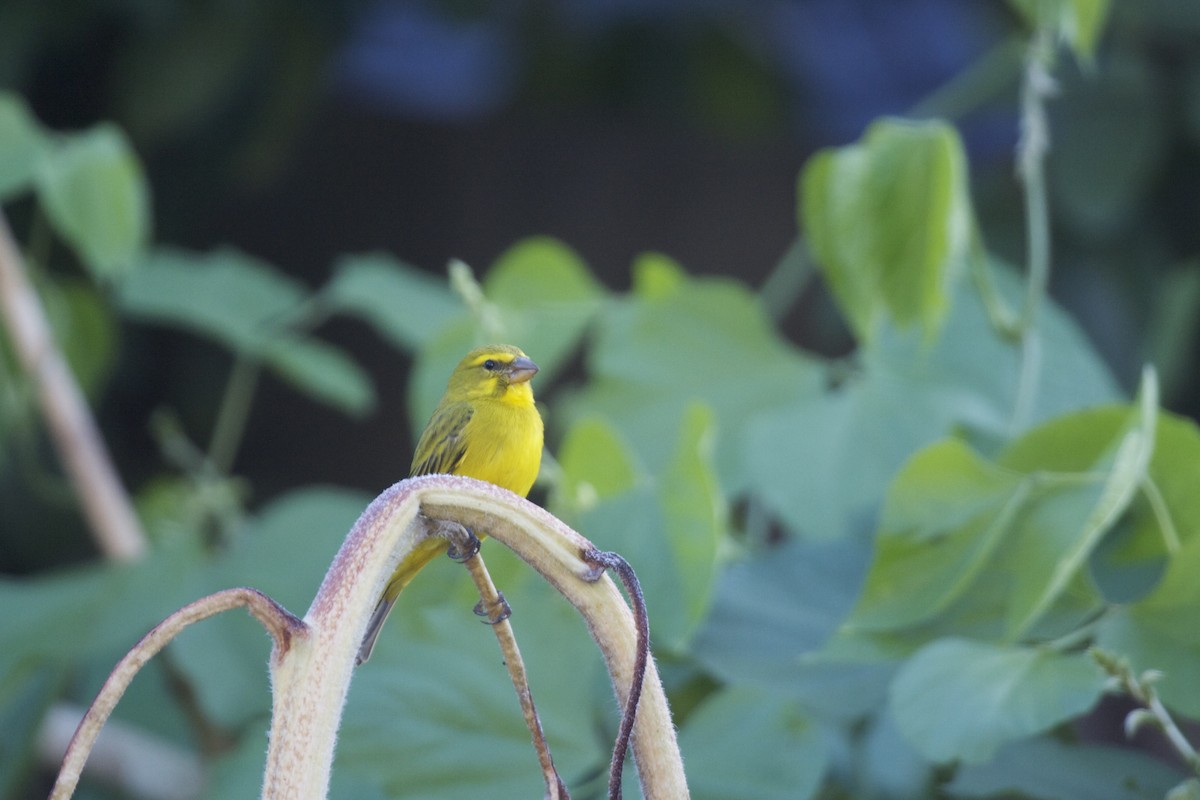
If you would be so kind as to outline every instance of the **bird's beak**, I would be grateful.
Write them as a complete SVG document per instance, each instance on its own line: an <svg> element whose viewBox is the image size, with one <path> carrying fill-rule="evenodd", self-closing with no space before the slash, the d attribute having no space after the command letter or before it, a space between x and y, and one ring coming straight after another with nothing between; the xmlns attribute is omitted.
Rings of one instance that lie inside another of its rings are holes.
<svg viewBox="0 0 1200 800"><path fill-rule="evenodd" d="M513 360L509 366L508 371L509 382L514 384L528 381L539 371L539 367L530 359L526 357L518 357Z"/></svg>

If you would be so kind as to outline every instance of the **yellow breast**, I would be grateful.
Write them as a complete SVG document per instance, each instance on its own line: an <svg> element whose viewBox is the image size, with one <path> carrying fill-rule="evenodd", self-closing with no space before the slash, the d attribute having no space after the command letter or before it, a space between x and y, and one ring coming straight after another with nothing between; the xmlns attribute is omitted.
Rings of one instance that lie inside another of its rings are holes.
<svg viewBox="0 0 1200 800"><path fill-rule="evenodd" d="M514 403L501 400L480 400L473 403L475 412L463 431L467 445L462 460L455 473L490 482L523 496L528 494L538 474L543 446L543 424L531 397L528 403Z"/></svg>

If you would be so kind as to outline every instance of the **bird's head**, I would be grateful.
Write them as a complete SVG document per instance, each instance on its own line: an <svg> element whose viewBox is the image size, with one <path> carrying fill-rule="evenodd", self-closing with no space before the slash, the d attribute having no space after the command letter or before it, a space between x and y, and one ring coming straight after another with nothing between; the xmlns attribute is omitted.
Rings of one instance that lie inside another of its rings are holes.
<svg viewBox="0 0 1200 800"><path fill-rule="evenodd" d="M487 398L516 403L531 403L533 398L529 381L539 370L538 366L518 348L510 345L488 345L471 350L460 362L451 376L448 395L470 399L482 399Z"/></svg>

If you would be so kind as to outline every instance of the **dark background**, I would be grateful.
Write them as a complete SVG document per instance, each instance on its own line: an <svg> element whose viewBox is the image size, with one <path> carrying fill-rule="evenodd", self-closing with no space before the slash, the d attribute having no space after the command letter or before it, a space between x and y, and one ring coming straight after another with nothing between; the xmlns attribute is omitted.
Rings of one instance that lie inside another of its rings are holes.
<svg viewBox="0 0 1200 800"><path fill-rule="evenodd" d="M990 248L1020 265L1024 245L1019 186L1013 173L1022 24L1006 3L947 0L805 0L751 3L674 0L527 2L294 2L282 0L4 0L0 5L0 85L21 92L47 127L78 128L109 118L129 131L153 185L157 241L199 249L232 243L316 287L339 254L383 250L437 274L458 257L482 273L501 251L528 234L550 234L573 246L610 288L626 288L630 258L646 249L666 252L694 272L730 275L757 287L796 237L795 182L804 160L818 147L851 142L879 115L940 114L954 118L968 143L977 208ZM1082 70L1064 50L1057 70L1063 94L1052 106L1051 186L1054 226L1054 295L1073 310L1127 387L1162 336L1194 339L1189 317L1180 331L1158 331L1164 279L1195 260L1200 241L1200 5L1190 0L1149 0L1115 6L1095 64ZM345 321L326 325L320 333L351 350L373 375L381 409L366 420L346 420L265 377L235 470L250 477L256 503L291 485L327 482L375 491L404 475L411 443L402 412L407 361L363 326ZM125 325L122 355L101 406L101 420L123 473L133 487L163 467L145 424L156 407L176 407L191 435L204 442L229 370L229 356L209 345L162 329ZM817 285L782 323L797 343L827 353L845 352L850 343ZM1166 379L1167 407L1195 415L1200 411L1192 369ZM21 556L1 566L23 572L37 565Z"/></svg>

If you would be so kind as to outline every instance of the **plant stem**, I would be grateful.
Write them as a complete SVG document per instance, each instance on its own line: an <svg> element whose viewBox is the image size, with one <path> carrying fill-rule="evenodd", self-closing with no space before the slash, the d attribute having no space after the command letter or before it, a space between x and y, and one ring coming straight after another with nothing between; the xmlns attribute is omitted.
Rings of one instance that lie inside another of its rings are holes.
<svg viewBox="0 0 1200 800"><path fill-rule="evenodd" d="M1162 703L1154 687L1154 679L1162 676L1152 671L1136 675L1128 661L1122 657L1093 646L1090 652L1094 660L1113 678L1116 685L1145 707L1178 755L1193 772L1200 774L1200 756L1178 727L1170 713ZM1130 728L1127 717L1127 733L1136 728Z"/></svg>
<svg viewBox="0 0 1200 800"><path fill-rule="evenodd" d="M1049 213L1044 165L1049 148L1049 130L1045 102L1057 90L1048 69L1054 54L1054 40L1051 29L1041 28L1035 32L1029 46L1021 92L1021 135L1017 150L1017 168L1024 190L1027 249L1027 287L1021 322L1021 363L1013 419L1013 430L1024 429L1031 419L1041 365L1041 344L1037 329L1040 307L1048 289L1051 251Z"/></svg>
<svg viewBox="0 0 1200 800"><path fill-rule="evenodd" d="M143 666L189 625L224 611L245 606L264 626L275 640L275 654L287 652L294 640L306 633L304 624L268 597L253 589L239 588L218 592L200 599L176 611L152 629L120 660L107 679L79 725L63 758L62 766L50 795L51 800L64 800L71 797L77 785L84 766L102 728L133 679Z"/></svg>
<svg viewBox="0 0 1200 800"><path fill-rule="evenodd" d="M497 639L529 729L546 784L546 800L569 800L569 794L555 767L534 702L528 679L528 675L509 619L505 617L491 624ZM480 554L476 553L464 563L480 593L482 609L504 607L505 601L495 586Z"/></svg>
<svg viewBox="0 0 1200 800"><path fill-rule="evenodd" d="M147 540L113 464L82 392L56 343L38 296L27 278L21 258L4 215L0 212L0 312L18 359L36 389L47 428L81 504L84 515L100 549L107 557L122 561L138 560L147 550Z"/></svg>
<svg viewBox="0 0 1200 800"><path fill-rule="evenodd" d="M219 475L227 475L231 470L244 434L261 369L261 362L239 353L235 358L216 419L208 450L208 461Z"/></svg>

